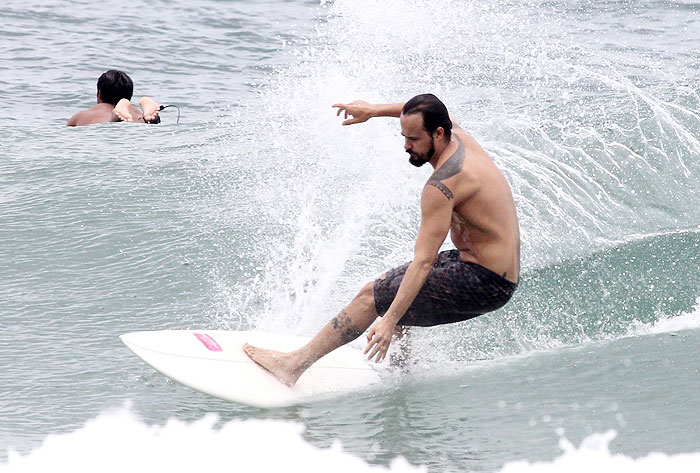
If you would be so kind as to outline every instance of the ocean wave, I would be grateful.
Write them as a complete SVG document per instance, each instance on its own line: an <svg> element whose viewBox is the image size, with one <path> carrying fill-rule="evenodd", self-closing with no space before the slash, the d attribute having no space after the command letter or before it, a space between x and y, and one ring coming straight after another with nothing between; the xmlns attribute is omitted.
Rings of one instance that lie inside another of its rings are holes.
<svg viewBox="0 0 700 473"><path fill-rule="evenodd" d="M671 455L655 452L636 459L625 455L610 453L609 444L615 437L616 433L613 429L606 432L593 434L583 440L578 449L563 437L559 444L564 453L550 462L529 462L525 460L508 462L499 473L549 473L562 472L571 473L595 471L599 473L613 472L618 473L632 473L670 471L675 473L696 472L700 466L700 452Z"/></svg>
<svg viewBox="0 0 700 473"><path fill-rule="evenodd" d="M185 422L172 418L164 425L149 425L140 420L128 405L121 408L104 412L74 432L48 435L39 447L24 456L10 449L6 463L0 465L0 473L52 471L94 472L153 471L183 472L188 471L218 471L224 469L235 471L293 471L374 472L425 472L424 468L412 466L403 458L397 457L388 468L370 465L359 458L344 452L338 441L326 450L313 446L302 438L304 427L298 423L255 419L231 421L217 427L218 416L209 414L194 422Z"/></svg>
<svg viewBox="0 0 700 473"><path fill-rule="evenodd" d="M389 466L371 465L344 450L338 440L329 448L317 448L303 439L303 424L285 421L249 419L230 421L219 426L219 417L211 413L192 423L171 419L163 425L150 425L140 420L128 404L122 408L106 411L73 432L48 435L39 447L24 455L10 449L6 463L0 463L0 473L10 473L69 470L77 473L98 471L166 471L175 472L230 469L235 470L310 472L427 472L427 467L411 465L402 457L396 457ZM549 461L512 460L504 464L499 473L562 472L570 473L594 471L614 473L672 471L679 473L697 471L700 466L700 452L669 455L655 451L638 458L612 453L608 444L617 436L614 430L588 435L577 448L559 432L561 455Z"/></svg>
<svg viewBox="0 0 700 473"><path fill-rule="evenodd" d="M651 323L644 323L638 322L633 324L629 330L628 335L632 336L637 335L641 335L667 333L673 333L679 331L696 329L700 328L700 296L693 310L676 316L661 315L659 319Z"/></svg>

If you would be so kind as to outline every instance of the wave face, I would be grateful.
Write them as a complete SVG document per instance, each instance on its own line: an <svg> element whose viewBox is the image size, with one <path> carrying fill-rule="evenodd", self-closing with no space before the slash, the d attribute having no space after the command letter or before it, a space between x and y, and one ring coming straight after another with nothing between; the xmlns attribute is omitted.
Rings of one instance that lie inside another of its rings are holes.
<svg viewBox="0 0 700 473"><path fill-rule="evenodd" d="M691 4L663 12L669 17L662 25L638 6L623 1L603 6L588 2L548 2L521 4L494 2L445 2L438 9L430 2L339 1L323 4L326 12L313 34L297 43L292 62L263 86L254 108L239 117L244 128L263 121L244 163L234 158L232 175L254 172L243 212L258 215L255 247L262 270L248 272L251 277L239 282L236 275L220 279L233 323L266 329L311 333L341 308L361 285L391 267L410 260L419 220L418 196L429 171L411 169L403 156L397 121L377 118L365 124L341 128L329 105L358 98L374 102L402 101L418 93L433 92L443 99L462 126L484 146L512 184L522 229L523 283L513 302L498 315L465 329L447 330L447 338L476 333L464 349L485 357L624 334L630 322L691 310L698 294L698 234L700 130L697 53L685 40L671 45L652 41L658 34L668 34L693 22L682 12L695 11ZM599 36L614 24L616 35ZM634 16L634 28L624 22Z"/></svg>

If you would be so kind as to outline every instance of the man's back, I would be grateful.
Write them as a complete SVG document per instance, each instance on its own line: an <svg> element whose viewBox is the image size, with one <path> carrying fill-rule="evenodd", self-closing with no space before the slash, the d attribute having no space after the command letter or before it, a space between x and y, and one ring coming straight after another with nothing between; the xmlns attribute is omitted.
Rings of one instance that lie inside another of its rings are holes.
<svg viewBox="0 0 700 473"><path fill-rule="evenodd" d="M443 182L454 192L455 198L452 222L450 229L451 237L463 260L477 263L514 282L518 281L520 268L519 263L520 243L519 228L515 205L508 182L492 160L476 141L456 126L453 130L453 136L461 145L455 153L465 153L461 171Z"/></svg>
<svg viewBox="0 0 700 473"><path fill-rule="evenodd" d="M89 108L77 113L70 118L67 123L68 126L80 126L101 123L114 121L113 114L114 105L106 103L99 103Z"/></svg>

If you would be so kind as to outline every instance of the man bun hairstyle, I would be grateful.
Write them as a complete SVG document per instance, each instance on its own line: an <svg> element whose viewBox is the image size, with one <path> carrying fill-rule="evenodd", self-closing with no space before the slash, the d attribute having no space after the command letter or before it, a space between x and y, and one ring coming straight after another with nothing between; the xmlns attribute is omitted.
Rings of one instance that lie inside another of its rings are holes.
<svg viewBox="0 0 700 473"><path fill-rule="evenodd" d="M133 83L130 77L124 72L117 70L109 70L100 76L97 83L97 89L103 102L116 105L123 97L130 101L133 94Z"/></svg>
<svg viewBox="0 0 700 473"><path fill-rule="evenodd" d="M443 102L438 99L434 94L421 94L410 99L403 107L402 114L407 115L417 113L421 113L423 118L424 129L431 134L439 127L443 128L445 132L445 136L448 141L451 139L452 122L449 116L449 112Z"/></svg>

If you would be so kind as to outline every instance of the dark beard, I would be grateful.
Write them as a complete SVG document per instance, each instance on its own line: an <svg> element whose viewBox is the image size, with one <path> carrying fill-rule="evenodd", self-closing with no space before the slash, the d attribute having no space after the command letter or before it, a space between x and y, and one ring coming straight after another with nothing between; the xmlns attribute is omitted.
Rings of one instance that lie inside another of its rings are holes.
<svg viewBox="0 0 700 473"><path fill-rule="evenodd" d="M424 155L420 155L409 152L409 163L417 167L420 167L425 164L429 162L433 157L435 153L434 140L431 135L431 145L429 151Z"/></svg>
<svg viewBox="0 0 700 473"><path fill-rule="evenodd" d="M409 159L409 163L415 166L416 167L420 167L430 161L425 159L425 158L412 155L410 155Z"/></svg>

